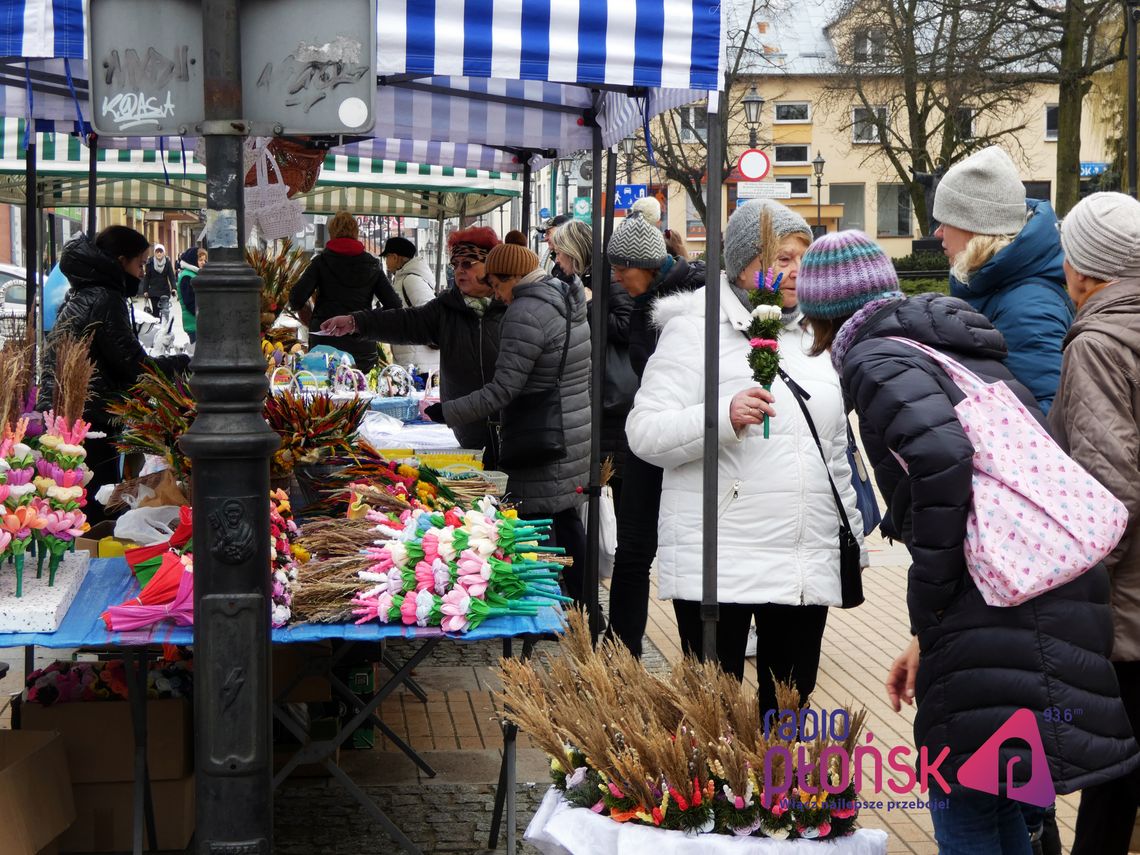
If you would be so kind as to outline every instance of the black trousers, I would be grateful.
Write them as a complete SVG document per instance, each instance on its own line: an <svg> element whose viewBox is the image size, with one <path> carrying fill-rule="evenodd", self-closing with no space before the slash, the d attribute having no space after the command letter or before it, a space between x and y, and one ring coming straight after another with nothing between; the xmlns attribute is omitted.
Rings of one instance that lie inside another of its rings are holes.
<svg viewBox="0 0 1140 855"><path fill-rule="evenodd" d="M585 529L576 507L550 514L534 513L530 514L520 513L521 519L549 519L553 521L550 538L544 545L560 547L566 550L566 556L573 560L573 565L563 568L562 579L564 593L573 598L576 604L584 606L584 574L585 556L587 552Z"/></svg>
<svg viewBox="0 0 1140 855"><path fill-rule="evenodd" d="M1072 855L1126 855L1140 804L1140 769L1123 778L1086 788L1082 791ZM1134 734L1140 731L1140 662L1113 662L1118 678L1122 697Z"/></svg>
<svg viewBox="0 0 1140 855"><path fill-rule="evenodd" d="M87 487L87 504L84 509L88 522L92 525L106 520L106 513L102 505L95 501L94 496L101 486L108 484L117 484L120 480L120 454L114 446L114 436L101 439L85 439L84 445L87 452L86 462L92 473L92 478Z"/></svg>
<svg viewBox="0 0 1140 855"><path fill-rule="evenodd" d="M815 687L819 665L821 645L828 611L827 606L796 606L773 604L747 604L721 603L717 626L717 656L723 670L743 682L748 631L754 616L758 633L756 662L761 715L780 708L776 701L775 681L794 683L799 692L802 705ZM700 657L703 651L702 626L699 601L673 600L683 653Z"/></svg>
<svg viewBox="0 0 1140 855"><path fill-rule="evenodd" d="M651 565L656 555L658 542L658 524L663 470L629 453L626 457L620 490L620 502L617 506L617 545L610 591L609 636L618 638L635 656L641 657L643 638L647 624Z"/></svg>

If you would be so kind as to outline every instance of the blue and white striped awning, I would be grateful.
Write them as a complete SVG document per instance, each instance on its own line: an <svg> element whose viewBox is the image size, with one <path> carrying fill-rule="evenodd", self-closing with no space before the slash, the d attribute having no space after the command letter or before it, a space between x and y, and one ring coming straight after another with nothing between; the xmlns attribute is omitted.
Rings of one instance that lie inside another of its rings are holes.
<svg viewBox="0 0 1140 855"><path fill-rule="evenodd" d="M723 57L721 0L378 0L378 71L382 78L373 112L378 120L371 134L386 147L422 146L414 160L466 167L503 169L525 148L534 166L543 159L539 152L561 155L592 147L592 131L586 116L595 114L607 147L640 130L651 117L667 109L698 101L723 83ZM4 116L36 118L68 130L88 114L82 0L0 0L0 57L11 61L0 64L0 110ZM498 154L460 147L473 145L502 151Z"/></svg>

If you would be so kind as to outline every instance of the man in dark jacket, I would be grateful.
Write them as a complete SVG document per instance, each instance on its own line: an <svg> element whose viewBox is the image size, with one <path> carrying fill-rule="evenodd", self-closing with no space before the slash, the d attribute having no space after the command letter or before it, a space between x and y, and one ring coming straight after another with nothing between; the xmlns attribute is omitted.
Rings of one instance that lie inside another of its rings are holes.
<svg viewBox="0 0 1140 855"><path fill-rule="evenodd" d="M498 351L500 322L506 307L491 298L491 289L485 280L484 261L489 250L500 241L490 228L472 228L452 233L448 242L452 267L455 272L455 286L424 305L406 309L360 311L331 318L320 328L324 335L340 335L355 330L368 337L397 344L431 345L440 348L440 393L442 403L454 400L482 388L493 377ZM496 457L492 431L486 419L477 422L451 425L462 447L486 450L484 461L487 468L494 468Z"/></svg>
<svg viewBox="0 0 1140 855"><path fill-rule="evenodd" d="M620 640L637 656L641 655L644 632L647 624L651 566L657 551L657 530L663 470L629 453L623 474L622 499L618 509L618 542L611 585L609 633ZM637 213L628 215L614 231L607 253L614 278L634 300L628 326L628 346L631 365L639 380L657 344L660 332L654 325L651 314L653 304L659 297L703 287L705 273L704 264L669 255L661 232Z"/></svg>
<svg viewBox="0 0 1140 855"><path fill-rule="evenodd" d="M932 359L896 337L917 341L953 358L988 382L1003 381L1038 420L1043 420L1030 392L1005 368L1006 347L1000 333L965 302L937 294L904 300L895 283L859 283L860 275L847 260L877 250L865 235L846 232L822 238L806 253L798 278L799 305L811 322L818 350L830 348L846 396L857 412L863 440L888 510L881 528L886 536L905 541L913 562L908 575L907 604L914 641L893 667L886 684L893 704L919 702L914 725L915 742L935 758L948 749L939 771L952 790L951 809L931 807L937 839L949 851L984 851L962 843L968 833L982 827L1016 837L1030 820L1013 790L1043 777L1028 743L1013 737L996 746L997 791L993 796L959 784L957 770L988 743L1020 707L1033 711L1055 791L1063 794L1125 774L1140 760L1108 656L1112 640L1107 577L1103 565L1026 603L1001 609L988 606L968 573L964 548L971 502L975 450L954 410L965 396ZM858 234L862 247L842 253L833 244ZM1082 710L1080 716L1051 715L1054 709Z"/></svg>
<svg viewBox="0 0 1140 855"><path fill-rule="evenodd" d="M155 244L152 256L147 262L143 280L142 290L148 302L148 311L157 318L161 316L164 301L168 301L174 292L175 284L175 273L171 262L162 244Z"/></svg>

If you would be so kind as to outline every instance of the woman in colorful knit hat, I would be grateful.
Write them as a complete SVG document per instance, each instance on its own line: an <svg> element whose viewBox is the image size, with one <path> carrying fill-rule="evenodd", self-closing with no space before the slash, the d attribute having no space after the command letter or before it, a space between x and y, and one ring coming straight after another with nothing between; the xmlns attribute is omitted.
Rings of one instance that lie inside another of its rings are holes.
<svg viewBox="0 0 1140 855"><path fill-rule="evenodd" d="M846 455L846 425L838 379L827 359L810 355L811 335L801 323L796 294L800 258L811 241L811 229L801 216L776 202L755 200L735 210L725 230L726 275L720 281L719 356L719 454L718 596L720 603L716 655L724 670L743 680L749 628L754 618L759 636L756 659L761 714L778 709L774 680L794 683L804 702L814 689L828 607L841 604L839 522L831 485L833 477L854 530L863 533ZM663 469L658 536L658 596L672 601L684 652L701 656L702 517L705 297L700 291L660 298L654 310L654 321L661 329L659 345L648 363L626 428L631 449L639 458ZM748 296L769 255L782 279L783 308L766 306L783 322L777 345L786 374L806 392L806 404L823 446L817 446L802 411L784 380L777 380L768 393L754 381L749 363L752 310ZM766 225L775 247L760 244ZM765 414L771 417L767 439L762 428Z"/></svg>
<svg viewBox="0 0 1140 855"><path fill-rule="evenodd" d="M523 400L554 388L560 392L551 420L535 427L561 430L566 454L559 458L533 463L513 460L512 449L504 440L500 466L509 474L508 491L522 518L553 520L553 545L565 548L574 563L565 571L566 592L581 604L585 601L582 586L587 537L577 509L588 498L583 490L588 484L591 434L590 369L590 337L586 319L586 297L579 279L567 284L542 270L538 256L525 246L526 237L515 231L488 253L484 263L487 281L506 308L502 318L499 351L492 380L468 394L426 407L425 414L434 421L466 425L490 418L501 422L504 436L511 431Z"/></svg>
<svg viewBox="0 0 1140 855"><path fill-rule="evenodd" d="M950 356L988 382L1005 382L1032 414L1044 421L1033 395L1005 366L1006 342L986 317L956 298L931 293L904 300L891 260L863 232L847 231L822 237L805 253L799 276L799 303L814 331L813 353L829 353L841 377L844 395L857 412L862 439L888 510L881 528L887 537L905 542L912 558L906 598L913 641L893 664L885 685L892 707L919 702L914 725L915 742L932 759L947 755L938 770L953 792L947 808L940 785L932 784L930 801L936 840L943 855L1030 853L1030 826L1039 830L1044 811L1016 800L1015 790L1043 774L1033 766L1032 751L1017 739L988 744L1019 707L1036 713L1041 742L1056 792L1065 793L1122 776L1140 761L1108 654L1112 638L1107 579L1103 566L1017 607L988 607L967 571L963 548L971 506L974 449L954 411L965 396L930 357L896 338L911 339ZM956 771L977 751L997 772L999 795L959 786ZM1056 705L1083 711L1068 722L1048 715Z"/></svg>

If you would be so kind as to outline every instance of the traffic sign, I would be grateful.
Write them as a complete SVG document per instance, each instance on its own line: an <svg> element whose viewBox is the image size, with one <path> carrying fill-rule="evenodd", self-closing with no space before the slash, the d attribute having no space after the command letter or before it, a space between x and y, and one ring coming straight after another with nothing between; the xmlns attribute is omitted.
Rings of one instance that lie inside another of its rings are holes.
<svg viewBox="0 0 1140 855"><path fill-rule="evenodd" d="M647 185L643 184L617 184L614 189L615 193L614 204L615 210L628 210L636 199L642 198L647 195Z"/></svg>
<svg viewBox="0 0 1140 855"><path fill-rule="evenodd" d="M573 215L575 219L585 221L590 221L592 214L592 207L590 197L576 197L573 204Z"/></svg>
<svg viewBox="0 0 1140 855"><path fill-rule="evenodd" d="M791 197L791 186L787 182L779 181L750 181L750 182L737 182L737 192L738 200L742 199L746 200L755 198L784 199Z"/></svg>
<svg viewBox="0 0 1140 855"><path fill-rule="evenodd" d="M247 133L258 136L360 133L372 129L376 85L376 0L338 0L336 4L324 3L318 16L311 0L244 0L240 5L242 107ZM90 110L94 129L101 134L137 136L194 135L205 120L203 18L200 0L88 0L87 54L98 73L89 74Z"/></svg>
<svg viewBox="0 0 1140 855"><path fill-rule="evenodd" d="M749 149L742 153L738 161L738 170L743 181L757 181L763 179L769 174L771 167L770 159L764 152L758 149Z"/></svg>
<svg viewBox="0 0 1140 855"><path fill-rule="evenodd" d="M542 207L539 212L539 217L544 220L549 218L551 215L550 209L546 207Z"/></svg>

